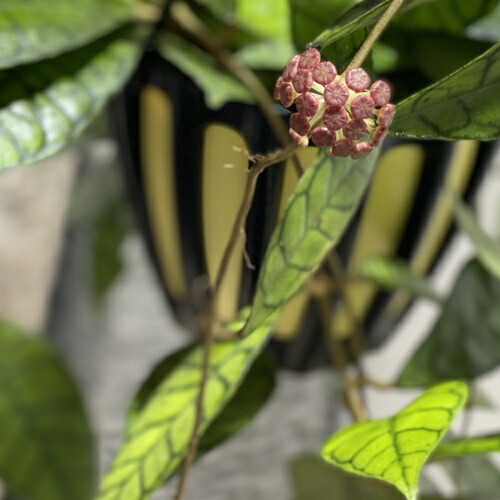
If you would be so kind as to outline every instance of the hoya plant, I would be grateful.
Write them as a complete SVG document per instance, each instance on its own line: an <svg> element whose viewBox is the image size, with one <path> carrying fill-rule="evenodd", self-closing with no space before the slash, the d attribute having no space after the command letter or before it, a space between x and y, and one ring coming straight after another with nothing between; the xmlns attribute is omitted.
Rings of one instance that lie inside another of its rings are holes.
<svg viewBox="0 0 500 500"><path fill-rule="evenodd" d="M163 359L148 376L129 407L122 444L104 478L96 478L90 428L76 387L47 341L34 338L7 322L0 323L0 476L10 493L35 500L144 499L176 475L177 499L182 499L192 463L249 423L273 392L273 370L266 355L283 331L306 334L343 381L344 405L353 423L332 433L317 454L294 464L298 476L306 474L325 491L303 489L301 498L418 499L421 472L427 463L454 459L463 464L467 455L500 452L500 431L472 438L456 434L441 442L457 413L476 406L475 379L500 365L500 245L482 230L463 198L469 196L488 162L494 140L500 137L500 12L496 0L245 0L225 1L51 0L2 1L0 10L0 170L18 168L53 155L75 141L99 114L110 108L139 222L176 315L196 332L197 342ZM369 380L361 368L364 349L383 343L414 297L433 301L440 309L439 319L395 380ZM440 296L426 279L454 221L473 243L477 255L461 271L448 297ZM383 419L371 419L362 394L369 385L421 389L414 401ZM221 190L199 202L208 175L203 166L208 150L215 154ZM289 317L315 305L314 327ZM470 489L468 498L479 498L483 491ZM187 291L202 283L195 299ZM231 170L239 170L236 182L230 181ZM227 221L221 233L217 221ZM228 129L219 136L221 122Z"/></svg>

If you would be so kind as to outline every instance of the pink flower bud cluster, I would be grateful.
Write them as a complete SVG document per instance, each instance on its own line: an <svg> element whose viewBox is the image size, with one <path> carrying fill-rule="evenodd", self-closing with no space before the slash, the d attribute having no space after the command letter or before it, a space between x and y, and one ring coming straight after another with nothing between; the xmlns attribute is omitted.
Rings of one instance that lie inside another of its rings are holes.
<svg viewBox="0 0 500 500"><path fill-rule="evenodd" d="M288 62L277 82L273 96L287 108L295 102L296 110L290 117L290 136L300 147L307 147L310 138L316 146L330 148L330 155L340 157L362 158L371 152L374 147L378 146L386 135L395 113L395 106L389 103L391 92L389 85L381 80L377 80L370 86L370 77L362 68L353 68L338 76L335 65L327 60L322 62L318 49L310 48L300 55L296 55Z"/></svg>

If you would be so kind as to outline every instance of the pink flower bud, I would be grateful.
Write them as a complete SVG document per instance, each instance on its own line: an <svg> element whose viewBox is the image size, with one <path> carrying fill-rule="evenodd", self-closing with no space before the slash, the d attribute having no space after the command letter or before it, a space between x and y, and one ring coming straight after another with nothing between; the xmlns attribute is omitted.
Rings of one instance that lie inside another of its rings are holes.
<svg viewBox="0 0 500 500"><path fill-rule="evenodd" d="M352 100L350 108L353 118L359 119L363 119L371 117L374 107L374 102L372 98L366 95L359 95Z"/></svg>
<svg viewBox="0 0 500 500"><path fill-rule="evenodd" d="M337 75L337 71L335 66L329 61L323 61L316 66L313 72L313 78L315 82L322 85L326 85L331 83Z"/></svg>
<svg viewBox="0 0 500 500"><path fill-rule="evenodd" d="M374 146L378 146L382 141L385 137L387 135L388 129L380 126L377 126L371 135L371 144Z"/></svg>
<svg viewBox="0 0 500 500"><path fill-rule="evenodd" d="M332 132L325 127L317 127L311 131L311 138L315 145L319 147L331 147L335 143L336 137L335 132Z"/></svg>
<svg viewBox="0 0 500 500"><path fill-rule="evenodd" d="M293 78L292 81L293 86L297 93L302 93L308 91L311 87L313 83L313 77L311 72L305 69L298 69L297 72Z"/></svg>
<svg viewBox="0 0 500 500"><path fill-rule="evenodd" d="M330 131L334 131L342 129L347 123L349 119L348 115L344 108L339 109L337 108L332 108L328 107L323 116L323 123Z"/></svg>
<svg viewBox="0 0 500 500"><path fill-rule="evenodd" d="M314 116L317 111L319 106L317 100L311 92L305 92L298 97L296 101L297 111L306 117L310 117Z"/></svg>
<svg viewBox="0 0 500 500"><path fill-rule="evenodd" d="M307 118L303 115L299 113L294 113L290 115L290 127L300 135L305 136L309 132L310 128L310 124Z"/></svg>
<svg viewBox="0 0 500 500"><path fill-rule="evenodd" d="M354 159L358 159L362 158L366 156L372 151L373 147L370 143L366 142L361 142L357 144L355 148L352 152L350 156Z"/></svg>
<svg viewBox="0 0 500 500"><path fill-rule="evenodd" d="M365 90L369 86L370 82L370 78L368 74L361 68L355 68L350 70L346 72L345 81L349 88L357 92L361 92Z"/></svg>
<svg viewBox="0 0 500 500"><path fill-rule="evenodd" d="M357 140L361 139L363 135L367 132L367 126L364 121L359 119L355 119L350 121L344 128L344 136L349 139Z"/></svg>
<svg viewBox="0 0 500 500"><path fill-rule="evenodd" d="M274 90L274 99L276 100L280 100L281 96L281 90L283 83L283 77L281 76L279 77L278 77Z"/></svg>
<svg viewBox="0 0 500 500"><path fill-rule="evenodd" d="M300 57L299 55L294 55L296 56L292 57L285 67L282 74L283 80L287 82L291 82L297 71L298 65L298 64Z"/></svg>
<svg viewBox="0 0 500 500"><path fill-rule="evenodd" d="M378 124L387 129L391 124L395 115L395 106L392 104L385 104L380 110L377 118Z"/></svg>
<svg viewBox="0 0 500 500"><path fill-rule="evenodd" d="M288 108L293 102L295 98L295 93L293 88L291 84L289 83L284 83L281 88L281 93L280 98L282 105L286 108Z"/></svg>
<svg viewBox="0 0 500 500"><path fill-rule="evenodd" d="M370 89L370 95L374 102L377 107L381 107L388 103L391 97L391 90L388 84L381 80L376 80L372 85Z"/></svg>
<svg viewBox="0 0 500 500"><path fill-rule="evenodd" d="M336 157L347 157L352 153L356 146L354 141L347 139L343 139L338 141L333 145L330 155Z"/></svg>
<svg viewBox="0 0 500 500"><path fill-rule="evenodd" d="M306 136L302 136L300 135L291 128L290 127L289 132L290 136L299 147L307 147L309 143L309 141L307 137Z"/></svg>
<svg viewBox="0 0 500 500"><path fill-rule="evenodd" d="M349 90L342 84L337 82L329 84L325 87L324 96L326 102L329 107L333 107L340 108L345 104L348 99L349 95Z"/></svg>
<svg viewBox="0 0 500 500"><path fill-rule="evenodd" d="M298 67L302 69L313 70L317 66L321 59L320 53L316 48L311 48L302 53L299 60Z"/></svg>

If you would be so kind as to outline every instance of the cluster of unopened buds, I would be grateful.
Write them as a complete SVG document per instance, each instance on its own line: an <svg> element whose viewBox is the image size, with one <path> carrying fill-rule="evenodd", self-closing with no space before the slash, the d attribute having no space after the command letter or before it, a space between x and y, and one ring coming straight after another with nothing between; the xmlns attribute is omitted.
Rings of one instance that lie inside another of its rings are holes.
<svg viewBox="0 0 500 500"><path fill-rule="evenodd" d="M284 107L289 108L294 102L297 110L290 115L290 136L300 147L307 147L310 138L316 146L331 148L329 155L339 157L362 158L371 152L374 147L378 146L386 135L395 113L395 106L389 103L391 92L389 85L381 80L377 80L370 86L370 76L361 68L349 69L339 76L333 62L322 61L318 49L312 48L299 55L295 55L288 63L277 81L274 93L275 99L280 100Z"/></svg>

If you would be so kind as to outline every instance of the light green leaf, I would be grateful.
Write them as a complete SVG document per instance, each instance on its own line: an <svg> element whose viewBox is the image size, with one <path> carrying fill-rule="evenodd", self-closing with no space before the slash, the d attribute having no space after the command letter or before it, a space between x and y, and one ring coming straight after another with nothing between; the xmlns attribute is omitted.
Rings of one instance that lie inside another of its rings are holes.
<svg viewBox="0 0 500 500"><path fill-rule="evenodd" d="M279 40L269 39L245 45L245 46L235 53L242 63L251 68L256 69L262 69L279 70L283 68L289 60L295 53L293 45L289 40Z"/></svg>
<svg viewBox="0 0 500 500"><path fill-rule="evenodd" d="M474 437L454 440L449 442L444 443L438 446L431 457L431 461L437 461L461 457L473 454L481 454L495 452L500 452L500 434L493 434L491 435Z"/></svg>
<svg viewBox="0 0 500 500"><path fill-rule="evenodd" d="M477 253L477 257L485 267L494 275L500 279L500 242L494 240L479 226L471 210L460 199L455 197L454 200L454 209L455 217L461 230L468 236L474 245Z"/></svg>
<svg viewBox="0 0 500 500"><path fill-rule="evenodd" d="M321 49L342 38L361 29L376 23L391 3L393 0L364 0L355 5L336 20L334 26L323 31L311 44L312 45ZM406 0L401 8L401 12L408 10L425 3L431 0Z"/></svg>
<svg viewBox="0 0 500 500"><path fill-rule="evenodd" d="M461 382L455 381L441 384L430 389L408 406L391 418L355 424L333 435L327 442L322 451L323 459L349 472L384 480L394 485L410 500L416 499L418 477L421 469L430 454L446 432L455 416L465 403L467 398L467 385Z"/></svg>
<svg viewBox="0 0 500 500"><path fill-rule="evenodd" d="M219 415L215 418L201 438L198 447L199 454L203 454L222 443L245 427L256 415L268 400L274 390L276 365L273 358L268 352L264 351L257 358L250 368L241 385L237 388L236 392ZM149 400L158 387L186 357L192 351L196 349L196 345L191 345L168 356L156 366L143 384L131 404L127 417L127 429L125 433L129 434L134 423Z"/></svg>
<svg viewBox="0 0 500 500"><path fill-rule="evenodd" d="M134 68L140 54L142 38L135 29L126 29L86 47L63 55L57 58L0 72L0 169L34 162L49 156L60 150L76 137L100 111L111 95L120 90Z"/></svg>
<svg viewBox="0 0 500 500"><path fill-rule="evenodd" d="M64 0L2 0L0 7L0 69L52 57L79 47L108 33L117 27L131 20L133 15L129 0L80 0L76 1Z"/></svg>
<svg viewBox="0 0 500 500"><path fill-rule="evenodd" d="M118 498L129 500L137 500L144 499L174 473L184 457L191 435L195 419L201 373L202 353L201 348L197 347L187 354L171 373L156 389L130 425L128 434L101 486L99 500L114 500ZM262 327L241 341L216 343L212 348L210 360L209 373L205 393L201 430L205 431L235 393L253 362L267 342L270 333L268 329Z"/></svg>
<svg viewBox="0 0 500 500"><path fill-rule="evenodd" d="M29 336L13 325L0 321L0 476L12 492L28 497L32 500L88 500L91 496L93 468L91 434L80 398L74 384L51 348L40 339Z"/></svg>
<svg viewBox="0 0 500 500"><path fill-rule="evenodd" d="M466 32L469 37L480 40L491 42L496 42L500 41L500 3L498 3L494 11L484 18L477 21L467 28Z"/></svg>
<svg viewBox="0 0 500 500"><path fill-rule="evenodd" d="M476 259L466 265L457 280L450 295L446 301L441 314L426 340L420 345L402 372L397 383L404 387L426 386L443 380L455 378L472 379L487 372L500 364L500 293L500 280L491 275Z"/></svg>
<svg viewBox="0 0 500 500"><path fill-rule="evenodd" d="M452 140L467 139L490 140L500 137L500 101L498 97L500 90L500 43L445 78L409 97L397 105L397 112L390 130L392 136Z"/></svg>
<svg viewBox="0 0 500 500"><path fill-rule="evenodd" d="M360 269L360 277L372 281L381 287L390 290L404 289L417 297L423 297L439 303L443 300L433 289L430 283L424 277L415 275L404 261L383 257L374 257L364 261Z"/></svg>
<svg viewBox="0 0 500 500"><path fill-rule="evenodd" d="M259 326L272 324L279 312L289 299L298 291L305 280L319 265L329 250L336 244L361 201L378 157L375 152L360 160L353 160L349 158L331 158L323 150L314 162L305 172L288 202L284 215L273 234L259 275L256 293L251 314L245 329L247 333Z"/></svg>
<svg viewBox="0 0 500 500"><path fill-rule="evenodd" d="M162 56L191 78L203 90L207 106L213 109L218 109L227 102L233 101L249 103L254 103L255 99L250 91L232 75L217 68L215 62L212 57L195 46L170 33L163 33L158 40L159 50Z"/></svg>
<svg viewBox="0 0 500 500"><path fill-rule="evenodd" d="M261 37L288 40L291 38L289 16L289 7L288 0L274 0L270 2L269 0L236 0L236 14L238 23L251 32Z"/></svg>

